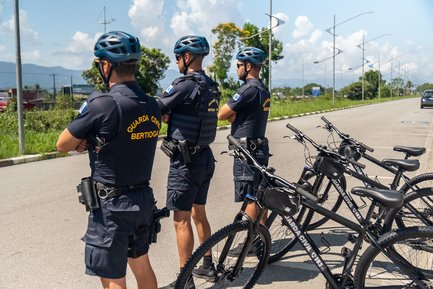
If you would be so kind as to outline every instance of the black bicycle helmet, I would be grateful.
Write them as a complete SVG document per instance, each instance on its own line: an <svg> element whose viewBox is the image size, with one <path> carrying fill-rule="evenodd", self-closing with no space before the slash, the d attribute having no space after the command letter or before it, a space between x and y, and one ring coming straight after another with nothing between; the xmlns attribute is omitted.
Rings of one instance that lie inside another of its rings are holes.
<svg viewBox="0 0 433 289"><path fill-rule="evenodd" d="M253 47L246 47L237 53L236 58L237 60L250 62L254 64L260 65L264 63L265 58L265 54L263 50Z"/></svg>
<svg viewBox="0 0 433 289"><path fill-rule="evenodd" d="M174 54L177 55L181 55L186 52L189 52L196 55L208 55L209 53L209 44L205 37L192 35L188 35L182 37L178 39L174 47Z"/></svg>
<svg viewBox="0 0 433 289"><path fill-rule="evenodd" d="M133 61L138 61L141 56L141 47L138 38L127 33L120 31L112 31L104 34L100 36L95 45L94 50L94 55L98 58L103 58L112 63L124 62Z"/></svg>

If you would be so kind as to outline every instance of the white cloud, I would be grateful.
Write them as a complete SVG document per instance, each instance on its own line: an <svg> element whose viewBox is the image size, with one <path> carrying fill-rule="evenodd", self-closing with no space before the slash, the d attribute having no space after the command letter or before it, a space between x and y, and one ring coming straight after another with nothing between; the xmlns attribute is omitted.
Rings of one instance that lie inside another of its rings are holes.
<svg viewBox="0 0 433 289"><path fill-rule="evenodd" d="M299 38L309 33L313 27L312 23L309 20L307 16L298 16L295 21L295 29L292 34L294 38Z"/></svg>
<svg viewBox="0 0 433 289"><path fill-rule="evenodd" d="M20 25L20 34L22 41L37 42L39 38L39 37L38 33L31 28L31 24L28 23L28 15L27 11L21 10L20 9L19 17L20 17L19 21ZM15 18L13 14L10 19L0 24L0 31L2 34L6 34L15 33Z"/></svg>

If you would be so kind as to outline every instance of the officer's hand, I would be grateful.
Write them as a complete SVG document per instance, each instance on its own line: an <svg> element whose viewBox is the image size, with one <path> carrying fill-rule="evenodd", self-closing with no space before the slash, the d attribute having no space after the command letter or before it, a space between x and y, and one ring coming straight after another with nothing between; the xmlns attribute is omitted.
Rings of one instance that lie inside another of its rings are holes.
<svg viewBox="0 0 433 289"><path fill-rule="evenodd" d="M169 120L169 114L164 114L160 116L162 117L161 118L162 122L167 123Z"/></svg>
<svg viewBox="0 0 433 289"><path fill-rule="evenodd" d="M86 139L83 139L78 145L75 150L78 152L82 152L86 150L87 150L87 146L88 144Z"/></svg>

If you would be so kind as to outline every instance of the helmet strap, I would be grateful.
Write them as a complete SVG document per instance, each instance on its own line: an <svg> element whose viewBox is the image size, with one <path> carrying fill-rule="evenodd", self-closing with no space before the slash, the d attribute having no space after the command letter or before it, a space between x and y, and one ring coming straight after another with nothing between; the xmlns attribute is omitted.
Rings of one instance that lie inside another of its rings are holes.
<svg viewBox="0 0 433 289"><path fill-rule="evenodd" d="M196 58L195 55L191 54L190 53L191 57L191 61L190 59L189 63L186 63L185 54L183 54L182 57L183 65L184 67L182 72L185 76L187 74L188 70L188 69L191 64L195 59Z"/></svg>
<svg viewBox="0 0 433 289"><path fill-rule="evenodd" d="M107 76L105 76L102 65L102 62L100 62L98 66L98 70L102 79L103 79L104 84L108 90L109 88L109 81L111 77L113 66L112 64L110 67Z"/></svg>

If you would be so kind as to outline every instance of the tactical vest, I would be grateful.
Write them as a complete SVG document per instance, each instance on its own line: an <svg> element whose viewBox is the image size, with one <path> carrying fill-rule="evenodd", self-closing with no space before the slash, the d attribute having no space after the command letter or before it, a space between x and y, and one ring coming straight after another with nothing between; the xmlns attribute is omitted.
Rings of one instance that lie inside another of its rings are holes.
<svg viewBox="0 0 433 289"><path fill-rule="evenodd" d="M119 111L119 124L116 136L105 144L101 146L99 152L94 155L95 160L93 166L94 167L93 176L94 180L108 185L123 186L130 186L144 183L150 181L156 146L160 128L160 115L159 108L154 98L146 97L144 102L123 95L117 92L111 92L108 94L100 94L93 97L90 101L107 95L111 96L116 103Z"/></svg>
<svg viewBox="0 0 433 289"><path fill-rule="evenodd" d="M196 145L210 145L214 140L216 135L217 121L218 120L217 115L219 106L220 96L217 86L212 80L204 75L195 72L195 73L181 77L174 82L176 84L182 81L191 80L195 81L196 85L189 97L196 102L195 108L192 111L188 112L173 110L170 117L169 128L169 137L179 140L185 140L190 143Z"/></svg>
<svg viewBox="0 0 433 289"><path fill-rule="evenodd" d="M253 87L257 89L259 94L259 99L257 103L257 109L240 122L235 121L232 125L232 129L231 134L236 138L247 137L251 139L263 138L265 135L267 121L269 113L270 103L270 95L269 91L260 81L255 79L250 79L245 85L240 88L239 93L240 95L248 89L248 88ZM237 119L240 118L238 114Z"/></svg>

